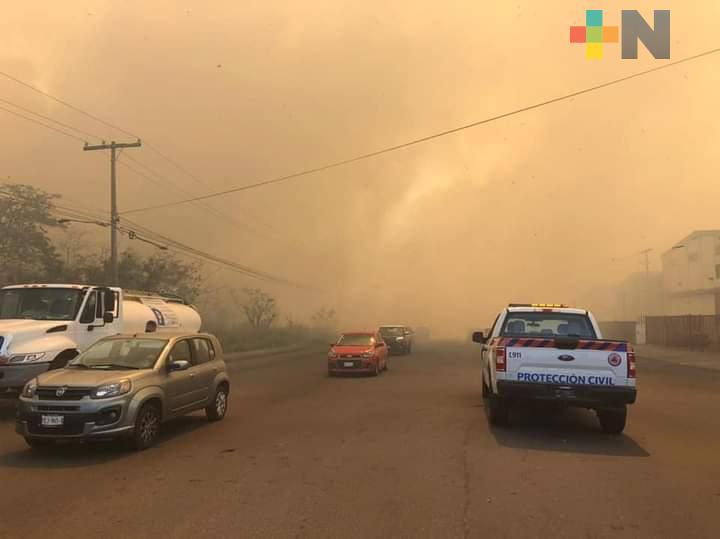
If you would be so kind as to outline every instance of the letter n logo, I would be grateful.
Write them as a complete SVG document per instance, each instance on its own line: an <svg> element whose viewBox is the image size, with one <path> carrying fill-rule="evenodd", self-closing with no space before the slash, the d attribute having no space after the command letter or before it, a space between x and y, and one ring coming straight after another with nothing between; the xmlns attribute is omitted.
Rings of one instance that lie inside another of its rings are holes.
<svg viewBox="0 0 720 539"><path fill-rule="evenodd" d="M655 59L670 59L670 10L654 10L654 27L650 27L637 10L622 10L622 59L638 59L638 41L642 42Z"/></svg>

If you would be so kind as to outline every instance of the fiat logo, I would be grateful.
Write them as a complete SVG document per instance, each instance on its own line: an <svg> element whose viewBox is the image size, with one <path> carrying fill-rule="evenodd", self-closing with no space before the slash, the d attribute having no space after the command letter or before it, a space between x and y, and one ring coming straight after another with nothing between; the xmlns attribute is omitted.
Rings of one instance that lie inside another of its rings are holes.
<svg viewBox="0 0 720 539"><path fill-rule="evenodd" d="M616 353L611 353L608 357L608 362L610 365L614 367L618 367L622 362L622 357L620 354Z"/></svg>

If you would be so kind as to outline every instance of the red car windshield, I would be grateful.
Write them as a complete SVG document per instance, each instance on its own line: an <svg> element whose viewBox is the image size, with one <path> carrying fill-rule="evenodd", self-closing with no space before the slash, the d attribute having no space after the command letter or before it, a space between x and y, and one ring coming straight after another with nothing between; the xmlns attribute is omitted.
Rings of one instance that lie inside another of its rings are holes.
<svg viewBox="0 0 720 539"><path fill-rule="evenodd" d="M370 335L356 334L350 334L346 335L342 335L338 341L336 345L345 346L371 346L374 342L374 338Z"/></svg>

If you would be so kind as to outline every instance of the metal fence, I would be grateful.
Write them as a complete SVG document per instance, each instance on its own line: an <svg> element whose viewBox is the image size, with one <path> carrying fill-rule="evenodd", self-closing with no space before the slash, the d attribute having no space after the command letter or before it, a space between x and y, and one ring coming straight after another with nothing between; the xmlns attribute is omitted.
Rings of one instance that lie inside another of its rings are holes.
<svg viewBox="0 0 720 539"><path fill-rule="evenodd" d="M680 316L662 316L646 317L646 343L666 346L692 347L700 349L720 347L720 316L712 315L682 315Z"/></svg>

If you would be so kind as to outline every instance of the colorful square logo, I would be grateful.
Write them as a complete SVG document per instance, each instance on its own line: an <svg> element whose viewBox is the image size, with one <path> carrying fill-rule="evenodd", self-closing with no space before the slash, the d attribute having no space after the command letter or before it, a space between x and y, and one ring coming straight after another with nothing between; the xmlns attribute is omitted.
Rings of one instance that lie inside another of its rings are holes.
<svg viewBox="0 0 720 539"><path fill-rule="evenodd" d="M618 43L619 39L619 26L603 26L603 10L586 10L586 26L570 26L570 43L584 43L586 47L586 59L601 59L603 55L603 44L608 43Z"/></svg>

